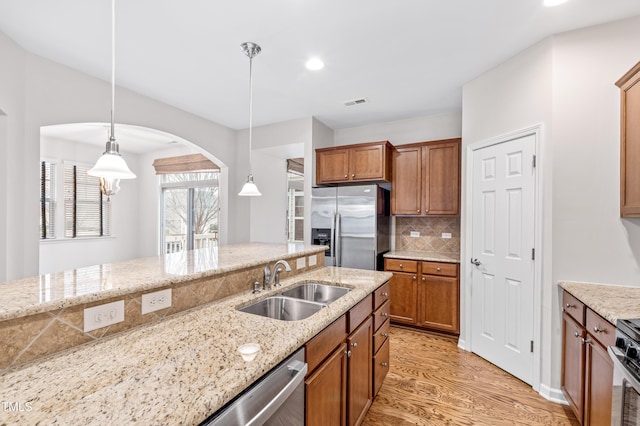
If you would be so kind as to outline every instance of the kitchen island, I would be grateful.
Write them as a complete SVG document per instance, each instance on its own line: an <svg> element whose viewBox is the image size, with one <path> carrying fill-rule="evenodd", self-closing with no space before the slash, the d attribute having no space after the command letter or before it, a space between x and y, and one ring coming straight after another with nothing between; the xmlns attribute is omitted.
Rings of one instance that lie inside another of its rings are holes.
<svg viewBox="0 0 640 426"><path fill-rule="evenodd" d="M384 283L391 277L390 273L327 267L319 267L283 280L281 288L252 294L250 284L241 292L96 341L57 353L5 371L0 377L0 393L3 402L11 403L10 410L0 411L0 424L128 424L136 422L143 424L197 424L212 414ZM286 322L240 312L236 308L277 293L298 283L316 281L351 288L351 291L317 313L304 320ZM261 350L253 361L245 362L237 351L238 346L251 342L260 343ZM263 263L273 260L271 255L263 258Z"/></svg>

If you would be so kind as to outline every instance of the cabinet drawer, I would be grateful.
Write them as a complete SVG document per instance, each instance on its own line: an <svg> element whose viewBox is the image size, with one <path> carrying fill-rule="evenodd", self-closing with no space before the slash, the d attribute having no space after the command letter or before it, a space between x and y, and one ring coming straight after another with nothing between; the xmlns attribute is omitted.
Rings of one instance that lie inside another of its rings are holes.
<svg viewBox="0 0 640 426"><path fill-rule="evenodd" d="M306 344L306 359L308 366L308 372L310 373L325 359L330 355L339 344L344 342L347 336L346 329L346 316L344 315L326 328Z"/></svg>
<svg viewBox="0 0 640 426"><path fill-rule="evenodd" d="M380 327L373 337L374 346L373 353L377 353L380 348L387 339L389 334L390 322L388 318Z"/></svg>
<svg viewBox="0 0 640 426"><path fill-rule="evenodd" d="M387 301L380 307L374 312L373 319L373 331L376 332L380 327L383 323L389 319L390 309L390 303L391 302Z"/></svg>
<svg viewBox="0 0 640 426"><path fill-rule="evenodd" d="M386 282L374 292L374 309L378 309L383 303L389 299L389 294L390 286L389 282Z"/></svg>
<svg viewBox="0 0 640 426"><path fill-rule="evenodd" d="M581 325L585 326L585 305L576 298L570 294L566 290L563 293L562 307L564 312L565 312L578 322Z"/></svg>
<svg viewBox="0 0 640 426"><path fill-rule="evenodd" d="M347 333L350 333L354 330L364 321L371 315L373 298L372 294L369 294L368 296L352 308L350 310L348 313Z"/></svg>
<svg viewBox="0 0 640 426"><path fill-rule="evenodd" d="M458 265L456 264L448 263L426 262L422 262L422 274L455 277L458 275L457 271Z"/></svg>
<svg viewBox="0 0 640 426"><path fill-rule="evenodd" d="M406 272L413 273L417 273L418 261L400 259L396 259L386 258L385 261L385 270L390 271Z"/></svg>
<svg viewBox="0 0 640 426"><path fill-rule="evenodd" d="M374 396L378 393L387 374L389 370L389 339L387 339L379 350L374 357L374 364L373 373L374 377L373 384L373 392Z"/></svg>
<svg viewBox="0 0 640 426"><path fill-rule="evenodd" d="M615 342L615 327L609 322L593 311L589 307L586 310L586 330L593 338L605 347L613 346Z"/></svg>

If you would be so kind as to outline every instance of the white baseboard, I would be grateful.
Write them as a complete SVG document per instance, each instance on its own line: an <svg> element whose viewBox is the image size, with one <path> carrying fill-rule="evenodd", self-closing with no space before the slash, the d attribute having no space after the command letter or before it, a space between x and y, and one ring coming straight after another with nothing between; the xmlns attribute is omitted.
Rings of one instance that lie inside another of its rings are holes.
<svg viewBox="0 0 640 426"><path fill-rule="evenodd" d="M465 339L459 338L458 343L458 347L464 350L469 351L466 345Z"/></svg>
<svg viewBox="0 0 640 426"><path fill-rule="evenodd" d="M539 394L548 400L557 403L565 405L569 405L564 395L560 389L555 388L551 388L544 384L540 384L540 389Z"/></svg>

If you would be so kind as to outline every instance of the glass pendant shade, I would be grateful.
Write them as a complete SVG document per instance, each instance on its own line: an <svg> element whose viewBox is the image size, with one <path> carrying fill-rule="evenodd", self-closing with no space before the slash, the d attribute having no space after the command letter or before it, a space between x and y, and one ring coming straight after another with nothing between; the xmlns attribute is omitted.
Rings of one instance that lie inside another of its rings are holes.
<svg viewBox="0 0 640 426"><path fill-rule="evenodd" d="M90 175L102 178L121 179L132 179L137 177L128 167L124 159L118 154L105 152L97 161L93 168L86 172Z"/></svg>
<svg viewBox="0 0 640 426"><path fill-rule="evenodd" d="M253 181L253 176L249 174L247 181L243 186L241 192L237 195L242 196L260 196L262 195Z"/></svg>

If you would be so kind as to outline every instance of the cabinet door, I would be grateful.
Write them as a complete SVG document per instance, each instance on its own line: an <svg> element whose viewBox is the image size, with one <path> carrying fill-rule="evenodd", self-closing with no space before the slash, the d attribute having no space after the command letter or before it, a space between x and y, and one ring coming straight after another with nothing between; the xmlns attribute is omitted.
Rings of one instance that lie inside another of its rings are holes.
<svg viewBox="0 0 640 426"><path fill-rule="evenodd" d="M427 145L422 148L422 183L423 187L422 214L429 215L459 215L460 186L459 182L459 142L450 142L440 144Z"/></svg>
<svg viewBox="0 0 640 426"><path fill-rule="evenodd" d="M392 168L391 213L395 215L421 215L421 202L422 186L421 147L412 147L410 148L399 148L392 154Z"/></svg>
<svg viewBox="0 0 640 426"><path fill-rule="evenodd" d="M314 373L305 380L306 418L305 424L309 426L342 426L346 424L347 355L347 349L346 344L341 344L332 354Z"/></svg>
<svg viewBox="0 0 640 426"><path fill-rule="evenodd" d="M356 425L361 423L372 402L372 319L369 317L366 321L359 326L347 339L348 357L347 366L348 374L347 408L348 422L350 426Z"/></svg>
<svg viewBox="0 0 640 426"><path fill-rule="evenodd" d="M621 90L621 135L620 170L621 174L620 193L620 217L640 217L640 63L638 63L621 78L616 84Z"/></svg>
<svg viewBox="0 0 640 426"><path fill-rule="evenodd" d="M390 304L390 316L392 320L403 323L410 324L416 324L417 290L417 275L412 273L398 273L394 272L390 281L390 292L389 296Z"/></svg>
<svg viewBox="0 0 640 426"><path fill-rule="evenodd" d="M384 343L381 348L377 351L374 357L374 386L373 393L374 397L377 395L389 370L390 352L390 346L389 339L386 339Z"/></svg>
<svg viewBox="0 0 640 426"><path fill-rule="evenodd" d="M563 313L563 340L561 388L579 422L582 423L583 415L585 351L582 340L585 336L585 332L583 327L572 319L568 314Z"/></svg>
<svg viewBox="0 0 640 426"><path fill-rule="evenodd" d="M429 275L422 275L419 286L419 325L432 329L439 330L451 333L459 333L459 292L458 279L449 277L441 277Z"/></svg>
<svg viewBox="0 0 640 426"><path fill-rule="evenodd" d="M605 347L594 341L591 335L587 334L590 343L586 346L586 392L585 396L584 425L608 425L611 421L613 370L613 363Z"/></svg>
<svg viewBox="0 0 640 426"><path fill-rule="evenodd" d="M355 181L382 180L386 178L385 173L385 145L380 145L363 146L351 148L349 155L349 166L350 174L349 179Z"/></svg>
<svg viewBox="0 0 640 426"><path fill-rule="evenodd" d="M333 150L320 151L316 151L316 184L327 183L344 182L349 180L349 149L331 149Z"/></svg>

